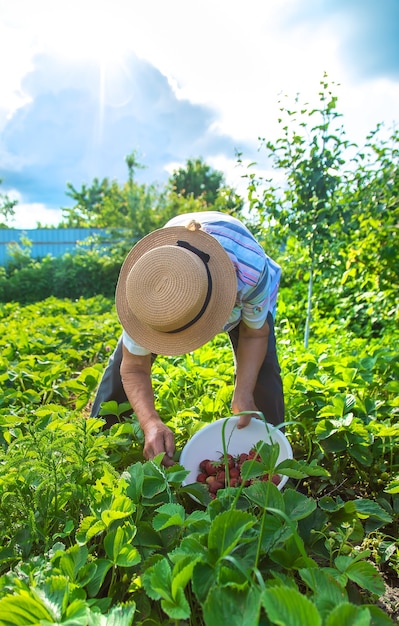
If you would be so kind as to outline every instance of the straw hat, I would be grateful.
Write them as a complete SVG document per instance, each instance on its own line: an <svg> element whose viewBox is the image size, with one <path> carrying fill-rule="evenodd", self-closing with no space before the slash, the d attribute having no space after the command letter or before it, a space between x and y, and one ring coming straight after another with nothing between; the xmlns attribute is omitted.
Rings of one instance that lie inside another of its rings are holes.
<svg viewBox="0 0 399 626"><path fill-rule="evenodd" d="M154 231L139 241L128 254L121 269L116 290L116 306L118 315L123 328L134 341L153 353L172 356L192 351L206 343L222 330L234 306L237 295L237 278L233 264L228 255L216 238L201 230L197 221L186 226L168 226Z"/></svg>

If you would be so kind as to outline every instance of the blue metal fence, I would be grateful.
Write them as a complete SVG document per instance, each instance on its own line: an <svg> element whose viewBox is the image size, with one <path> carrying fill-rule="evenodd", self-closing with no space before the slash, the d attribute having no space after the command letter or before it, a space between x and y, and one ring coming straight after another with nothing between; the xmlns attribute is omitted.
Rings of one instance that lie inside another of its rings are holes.
<svg viewBox="0 0 399 626"><path fill-rule="evenodd" d="M106 237L106 231L98 228L68 228L64 229L0 229L0 265L4 266L9 259L8 246L14 243L22 246L21 237L26 237L31 243L31 254L32 258L42 258L49 254L55 257L61 256L67 252L73 252L79 244L86 241L89 246L88 239L94 235L98 235Z"/></svg>

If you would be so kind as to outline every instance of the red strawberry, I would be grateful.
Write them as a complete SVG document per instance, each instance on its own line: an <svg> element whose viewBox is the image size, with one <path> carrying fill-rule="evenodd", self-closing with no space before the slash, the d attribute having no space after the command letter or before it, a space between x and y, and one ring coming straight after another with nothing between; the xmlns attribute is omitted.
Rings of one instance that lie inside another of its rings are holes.
<svg viewBox="0 0 399 626"><path fill-rule="evenodd" d="M232 478L230 481L230 487L239 487L240 483L240 480L237 478Z"/></svg>
<svg viewBox="0 0 399 626"><path fill-rule="evenodd" d="M229 472L230 479L236 479L240 477L240 471L238 467L233 467Z"/></svg>
<svg viewBox="0 0 399 626"><path fill-rule="evenodd" d="M216 463L212 461L209 461L206 463L205 470L208 475L209 476L213 475L214 476L216 475L218 470L217 465Z"/></svg>
<svg viewBox="0 0 399 626"><path fill-rule="evenodd" d="M210 493L215 493L220 489L224 488L224 484L219 481L215 480L208 484Z"/></svg>
<svg viewBox="0 0 399 626"><path fill-rule="evenodd" d="M216 480L224 484L226 479L226 475L224 470L220 470L222 471L218 471L216 475Z"/></svg>
<svg viewBox="0 0 399 626"><path fill-rule="evenodd" d="M201 469L203 473L204 472L206 471L206 464L210 462L209 459L205 459L201 461L199 465L200 471Z"/></svg>

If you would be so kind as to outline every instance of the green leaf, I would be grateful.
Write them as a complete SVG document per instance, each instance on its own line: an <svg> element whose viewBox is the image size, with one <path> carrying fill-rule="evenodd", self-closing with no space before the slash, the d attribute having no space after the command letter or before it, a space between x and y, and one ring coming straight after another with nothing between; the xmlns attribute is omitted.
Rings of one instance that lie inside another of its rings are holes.
<svg viewBox="0 0 399 626"><path fill-rule="evenodd" d="M146 570L143 581L147 595L152 599L155 600L163 599L169 601L173 606L173 600L171 590L172 577L171 573L171 569L166 558L163 558Z"/></svg>
<svg viewBox="0 0 399 626"><path fill-rule="evenodd" d="M128 485L126 490L126 494L135 504L139 504L142 494L142 489L144 478L144 469L142 463L138 462L133 465L129 467L127 471L122 474L123 478L127 481Z"/></svg>
<svg viewBox="0 0 399 626"><path fill-rule="evenodd" d="M199 503L205 506L211 501L208 489L203 483L192 483L180 488L179 492L189 494L195 498Z"/></svg>
<svg viewBox="0 0 399 626"><path fill-rule="evenodd" d="M252 460L247 460L242 464L241 469L241 474L243 481L249 480L253 478L259 477L265 473L265 468L264 464L258 461Z"/></svg>
<svg viewBox="0 0 399 626"><path fill-rule="evenodd" d="M275 562L287 569L297 569L305 567L315 567L315 561L306 556L306 554L302 538L298 535L294 533L293 535L289 537L284 546L280 548L276 547L270 554L270 558Z"/></svg>
<svg viewBox="0 0 399 626"><path fill-rule="evenodd" d="M280 447L278 443L270 444L264 441L259 441L255 446L256 449L261 458L263 464L267 469L272 471L275 467L279 456L280 451Z"/></svg>
<svg viewBox="0 0 399 626"><path fill-rule="evenodd" d="M266 611L268 616L272 623L281 626L321 626L322 622L321 616L316 607L309 599L298 591L290 587L283 586L267 589L262 592L262 604Z"/></svg>
<svg viewBox="0 0 399 626"><path fill-rule="evenodd" d="M190 472L183 467L178 465L173 465L173 466L166 468L166 473L167 479L169 483L173 483L180 484L186 477Z"/></svg>
<svg viewBox="0 0 399 626"><path fill-rule="evenodd" d="M366 607L361 607L348 603L343 603L333 609L326 619L325 626L371 626L371 616L369 611Z"/></svg>
<svg viewBox="0 0 399 626"><path fill-rule="evenodd" d="M364 445L354 445L348 447L348 451L351 456L357 461L361 464L367 467L371 466L373 459L373 455L369 448Z"/></svg>
<svg viewBox="0 0 399 626"><path fill-rule="evenodd" d="M162 548L163 544L160 535L154 530L152 526L149 522L144 521L142 522L138 522L137 528L137 532L135 540L135 545L138 546L157 550Z"/></svg>
<svg viewBox="0 0 399 626"><path fill-rule="evenodd" d="M142 488L142 492L141 496L146 499L151 500L158 494L163 492L166 488L166 481L162 475L158 474L156 475L144 475L144 480Z"/></svg>
<svg viewBox="0 0 399 626"><path fill-rule="evenodd" d="M119 411L118 404L116 401L112 400L111 401L107 401L103 403L102 404L99 413L100 416L112 415L118 417L119 417Z"/></svg>
<svg viewBox="0 0 399 626"><path fill-rule="evenodd" d="M85 601L80 599L75 599L68 605L60 623L63 626L86 626L87 622L87 605ZM53 621L48 622L45 620L41 620L41 626L55 626Z"/></svg>
<svg viewBox="0 0 399 626"><path fill-rule="evenodd" d="M196 564L196 566L193 571L192 584L193 591L198 601L202 604L204 603L209 591L215 586L216 582L216 577L214 569L208 564L200 562Z"/></svg>
<svg viewBox="0 0 399 626"><path fill-rule="evenodd" d="M191 579L194 568L198 561L200 560L201 556L187 555L175 563L172 573L172 584L171 589L173 598L175 598L179 588L184 589L188 583Z"/></svg>
<svg viewBox="0 0 399 626"><path fill-rule="evenodd" d="M220 626L224 625L233 626L258 626L261 600L260 590L255 587L246 588L246 590L240 591L226 587L219 587L215 586L209 592L203 607L203 613L206 626Z"/></svg>
<svg viewBox="0 0 399 626"><path fill-rule="evenodd" d="M302 579L313 592L313 600L323 618L327 615L337 606L348 600L347 592L331 574L318 567L316 568L299 569L299 573Z"/></svg>
<svg viewBox="0 0 399 626"><path fill-rule="evenodd" d="M257 481L245 488L245 494L250 500L263 509L272 508L285 511L285 506L283 496L280 490L270 481Z"/></svg>
<svg viewBox="0 0 399 626"><path fill-rule="evenodd" d="M392 523L392 518L377 502L366 499L355 499L354 502L356 511L364 518L371 517L375 518L387 524Z"/></svg>
<svg viewBox="0 0 399 626"><path fill-rule="evenodd" d="M265 521L261 538L261 547L264 553L267 553L278 545L287 541L290 536L292 536L293 530L281 517L271 513L265 515Z"/></svg>
<svg viewBox="0 0 399 626"><path fill-rule="evenodd" d="M176 596L172 599L161 599L161 606L164 612L170 617L175 620L182 620L190 618L191 611L190 606L185 596L183 589L177 588L176 592Z"/></svg>
<svg viewBox="0 0 399 626"><path fill-rule="evenodd" d="M185 511L184 507L179 504L172 503L168 503L163 505L156 510L156 514L153 520L153 526L156 531L159 531L165 528L172 526L176 526L181 527L184 525L185 517Z"/></svg>
<svg viewBox="0 0 399 626"><path fill-rule="evenodd" d="M370 626L392 626L393 623L389 615L385 613L382 609L375 605L368 604L364 606L369 610L371 617L371 621Z"/></svg>
<svg viewBox="0 0 399 626"><path fill-rule="evenodd" d="M130 545L130 541L135 535L120 526L113 531L107 533L104 539L104 546L107 556L111 559L113 563L122 567L130 567L140 562L141 558L137 549L135 546Z"/></svg>
<svg viewBox="0 0 399 626"><path fill-rule="evenodd" d="M327 476L329 475L328 471L323 468L313 465L308 464L303 461L298 461L294 459L286 459L279 464L276 468L276 472L287 476L293 478L297 479L301 479L310 476Z"/></svg>
<svg viewBox="0 0 399 626"><path fill-rule="evenodd" d="M0 626L26 626L33 625L37 626L40 620L46 620L53 621L53 617L42 601L29 591L22 590L18 594L6 596L0 599Z"/></svg>
<svg viewBox="0 0 399 626"><path fill-rule="evenodd" d="M213 551L217 559L221 559L232 551L238 543L244 532L256 524L257 520L256 517L243 511L234 510L230 510L219 514L213 521L209 532L208 543L209 550Z"/></svg>
<svg viewBox="0 0 399 626"><path fill-rule="evenodd" d="M69 579L72 582L76 581L77 578L82 567L86 565L88 554L88 550L86 546L75 545L71 547L60 557L59 564L61 570Z"/></svg>
<svg viewBox="0 0 399 626"><path fill-rule="evenodd" d="M395 479L391 481L387 487L384 491L387 493L391 494L395 494L399 493L399 479Z"/></svg>
<svg viewBox="0 0 399 626"><path fill-rule="evenodd" d="M68 606L69 594L69 582L67 577L59 575L60 576L52 576L47 579L42 587L38 587L35 591L38 596L52 613L54 619L60 621Z"/></svg>
<svg viewBox="0 0 399 626"><path fill-rule="evenodd" d="M323 496L319 501L319 507L323 510L324 510L330 513L334 513L340 510L344 505L343 501L339 503L330 496Z"/></svg>
<svg viewBox="0 0 399 626"><path fill-rule="evenodd" d="M108 572L112 566L112 561L105 559L96 559L95 563L96 567L96 571L90 580L86 587L89 597L95 598L97 595L101 587Z"/></svg>
<svg viewBox="0 0 399 626"><path fill-rule="evenodd" d="M141 556L139 552L136 547L129 544L125 544L120 550L116 559L115 564L120 567L132 567L138 564L141 560Z"/></svg>
<svg viewBox="0 0 399 626"><path fill-rule="evenodd" d="M354 582L358 584L361 587L379 596L385 592L385 585L382 577L374 565L370 561L353 562L345 571L346 575Z"/></svg>
<svg viewBox="0 0 399 626"><path fill-rule="evenodd" d="M286 489L283 494L284 506L284 510L287 511L291 520L300 520L309 516L316 508L316 503L313 499L309 498L297 491L292 489Z"/></svg>
<svg viewBox="0 0 399 626"><path fill-rule="evenodd" d="M88 613L88 621L87 626L132 626L136 607L135 601L130 601L130 602L112 607L106 616L92 610Z"/></svg>
<svg viewBox="0 0 399 626"><path fill-rule="evenodd" d="M200 558L204 561L206 561L208 554L207 547L202 542L206 543L208 531L208 525L205 531L206 534L191 533L184 537L179 545L176 549L169 553L169 557L172 562L176 564L179 560L187 557L192 558Z"/></svg>
<svg viewBox="0 0 399 626"><path fill-rule="evenodd" d="M93 516L89 516L83 520L80 528L76 534L76 539L80 546L85 544L96 535L104 531L106 527L105 523L101 520L97 520Z"/></svg>
<svg viewBox="0 0 399 626"><path fill-rule="evenodd" d="M124 495L118 495L113 500L111 508L103 511L101 515L101 519L108 528L115 520L123 519L133 514L135 510L135 506L131 499Z"/></svg>

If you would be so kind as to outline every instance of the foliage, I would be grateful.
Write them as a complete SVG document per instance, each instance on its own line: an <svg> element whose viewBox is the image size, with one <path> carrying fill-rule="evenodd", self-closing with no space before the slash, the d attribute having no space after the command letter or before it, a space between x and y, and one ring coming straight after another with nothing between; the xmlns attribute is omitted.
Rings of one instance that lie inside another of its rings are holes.
<svg viewBox="0 0 399 626"><path fill-rule="evenodd" d="M79 248L73 253L67 253L60 257L53 257L49 255L40 260L30 258L30 250L26 248L22 249L18 246L13 252L12 259L0 277L0 302L8 302L33 303L54 296L60 298L77 298L84 297L88 298L99 294L109 298L114 296L115 288L121 266L127 251L123 244L111 247L94 246L91 250Z"/></svg>
<svg viewBox="0 0 399 626"><path fill-rule="evenodd" d="M168 181L168 186L172 193L187 200L192 199L200 199L206 208L212 207L216 210L221 210L229 213L233 211L240 211L243 206L243 201L237 195L234 190L226 186L222 172L213 169L200 158L192 160L188 159L184 167L179 168L173 172Z"/></svg>
<svg viewBox="0 0 399 626"><path fill-rule="evenodd" d="M395 130L387 140L380 137L381 126L368 137L364 149L359 150L346 139L343 127L338 125L337 98L333 93L325 77L321 84L320 107L310 110L306 104L301 105L297 97L294 107L281 105L281 119L283 136L274 142L264 139L260 145L266 149L275 169L285 178L282 186L271 180L257 179L254 174L248 174L248 194L250 205L263 232L266 249L280 249L277 259L283 267L283 286L294 290L307 315L301 314L300 324L305 326L305 348L308 344L311 319L326 316L340 322L357 333L367 336L371 333L380 334L398 320L397 299L394 295L399 274L397 235L398 213L398 134Z"/></svg>
<svg viewBox="0 0 399 626"><path fill-rule="evenodd" d="M0 193L0 216L4 217L5 223L3 224L0 223L0 228L8 227L6 222L15 215L15 211L14 207L17 205L17 200L13 199L12 201L7 194ZM3 181L0 177L0 186Z"/></svg>
<svg viewBox="0 0 399 626"><path fill-rule="evenodd" d="M277 326L287 405L286 433L293 446L294 459L277 467L290 478L283 492L269 482L225 491L214 501L200 485L181 486L186 473L179 463L167 469L161 465L161 456L148 463L142 458L142 434L134 415L104 431L104 419L87 417L87 407L120 331L111 301L98 298L74 301L52 299L24 307L9 303L0 308L1 343L0 379L5 395L0 406L0 514L3 522L0 531L0 624L88 624L195 625L246 624L317 624L329 626L353 620L383 626L393 622L377 605L384 588L383 573L395 579L399 570L397 537L399 478L397 411L399 360L389 341L361 340L347 334L332 341L329 324L317 324L318 341L306 351L283 316ZM190 355L155 359L154 382L158 408L164 421L175 431L178 452L199 427L229 413L234 374L231 350L223 335ZM262 460L245 468L250 476L258 475L275 467L275 450L265 445L258 448ZM118 414L127 408L111 403L103 411Z"/></svg>
<svg viewBox="0 0 399 626"><path fill-rule="evenodd" d="M84 227L93 226L107 229L116 238L120 239L122 233L132 243L157 228L161 227L174 215L186 212L206 210L213 207L219 210L225 210L229 212L239 211L244 203L234 190L225 186L222 173L214 170L200 159L188 160L186 166L178 169L171 175L164 190L159 190L156 185L139 184L135 179L135 171L144 167L138 159L138 154L134 151L125 158L128 169L128 181L121 185L116 180L110 181L106 177L101 181L95 178L90 186L84 183L79 191L71 183L67 184L67 194L75 203L73 207L63 209L65 220L60 227Z"/></svg>
<svg viewBox="0 0 399 626"><path fill-rule="evenodd" d="M283 126L283 137L275 143L264 140L277 168L287 173L286 188L248 176L248 194L255 219L249 225L284 269L276 325L286 401L285 431L295 456L276 467L276 447L257 444L261 460L248 463L245 469L250 477L278 471L289 478L282 492L270 481L223 490L214 501L202 484L182 485L187 472L177 463L184 443L203 425L230 414L235 368L230 345L223 334L190 355L157 358L152 366L156 405L163 421L176 433L176 465L166 469L161 456L146 462L142 456L143 434L129 404L106 403L101 414L115 416L116 423L106 431L103 418L89 418L90 401L121 330L113 306L113 291L126 248L137 234L183 211L216 208L239 214L242 206L232 191L219 187L212 205L196 186L187 198L189 172L180 171L183 188L155 192L157 211L149 187L137 185L133 176L139 164L135 151L126 157L129 179L122 187L105 179L79 191L70 188L78 203L70 219L104 219L131 229L124 246L69 255L60 260L31 261L29 250L15 249L13 266L0 272L0 382L0 625L131 626L218 626L225 623L250 626L332 626L344 624L383 626L393 623L378 605L387 582L397 587L399 575L399 439L398 416L399 379L397 310L398 134L381 141L379 127L346 166L348 143L337 123L336 100L325 78L322 84L320 109L281 110L300 127ZM312 341L304 343L298 339L310 297L312 304ZM193 175L212 173L201 160L191 163Z"/></svg>
<svg viewBox="0 0 399 626"><path fill-rule="evenodd" d="M69 182L67 194L76 202L72 208L64 208L63 213L66 219L60 226L67 227L93 227L106 228L118 234L122 231L129 231L134 240L143 236L158 226L158 219L157 210L158 198L156 190L153 186L140 185L131 180L121 186L115 181L109 181L106 177L101 181L95 178L90 186L83 184L80 191L76 190Z"/></svg>
<svg viewBox="0 0 399 626"><path fill-rule="evenodd" d="M191 197L198 198L202 197L207 205L211 205L215 203L220 188L223 182L223 174L213 169L199 158L194 160L188 159L185 167L176 169L170 177L169 182L174 192L187 198Z"/></svg>

